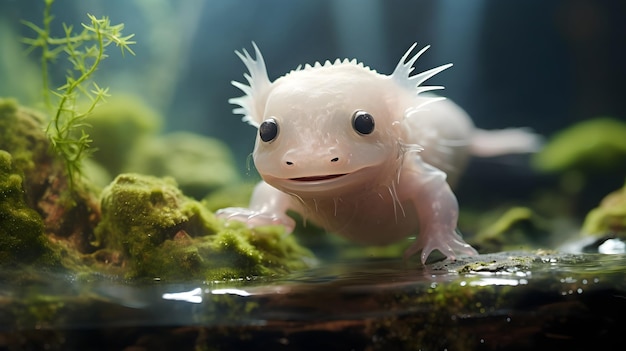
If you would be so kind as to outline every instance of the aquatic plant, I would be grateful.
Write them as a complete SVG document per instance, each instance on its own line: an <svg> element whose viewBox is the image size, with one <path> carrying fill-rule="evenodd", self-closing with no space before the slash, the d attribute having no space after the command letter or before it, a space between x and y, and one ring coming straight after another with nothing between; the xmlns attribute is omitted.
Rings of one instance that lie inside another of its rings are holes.
<svg viewBox="0 0 626 351"><path fill-rule="evenodd" d="M135 55L130 46L135 43L132 39L134 34L122 36L123 24L112 25L108 17L98 18L88 13L90 24L82 24L82 31L78 32L70 25L63 23L64 37L52 37L51 32L51 23L54 17L50 12L54 0L45 0L42 27L28 21L22 21L38 35L34 38L24 38L23 42L30 46L29 52L39 48L41 52L41 65L44 103L53 116L45 129L53 149L64 161L70 186L74 186L76 176L80 175L82 160L94 151L90 147L91 139L84 129L87 117L101 101L108 97L108 88L99 86L92 78L101 61L106 58L105 49L113 43L120 48L123 56L125 52ZM61 55L66 56L72 68L67 70L65 83L54 90L50 89L51 84L49 72L50 65L57 62ZM79 108L78 99L86 99L90 102L83 108Z"/></svg>

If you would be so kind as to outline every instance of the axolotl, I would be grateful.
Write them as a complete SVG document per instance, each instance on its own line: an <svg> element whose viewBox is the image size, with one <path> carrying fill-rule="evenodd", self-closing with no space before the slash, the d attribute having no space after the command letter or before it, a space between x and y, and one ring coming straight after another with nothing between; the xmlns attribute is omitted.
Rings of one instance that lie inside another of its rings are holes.
<svg viewBox="0 0 626 351"><path fill-rule="evenodd" d="M391 75L383 75L357 61L348 59L302 66L273 81L269 80L264 60L258 47L253 43L255 59L245 50L236 53L250 72L244 75L248 83L231 82L246 94L228 101L237 106L232 112L243 115L243 120L258 129L253 155L254 165L263 179L255 188L248 208L228 208L217 211L218 217L245 222L248 226L283 225L289 233L295 228L295 221L286 214L288 210L296 211L309 221L360 244L385 245L418 233L417 238L404 253L407 258L421 251L421 260L424 264L433 250L438 250L450 259L463 255L476 255L477 251L464 241L457 230L458 202L451 188L471 153L486 155L533 151L537 146L535 135L522 129L507 129L489 132L475 128L469 116L453 102L431 93L444 87L423 85L425 81L452 65L447 64L413 75L414 63L429 47L428 45L412 56L417 44L412 45L402 57Z"/></svg>

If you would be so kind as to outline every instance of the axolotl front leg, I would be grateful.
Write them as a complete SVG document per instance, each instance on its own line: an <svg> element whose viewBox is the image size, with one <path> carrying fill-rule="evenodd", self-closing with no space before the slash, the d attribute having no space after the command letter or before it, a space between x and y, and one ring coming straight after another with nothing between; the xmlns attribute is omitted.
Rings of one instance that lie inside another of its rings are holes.
<svg viewBox="0 0 626 351"><path fill-rule="evenodd" d="M291 233L295 227L295 221L285 213L291 208L291 197L262 181L254 189L248 208L233 207L217 210L216 216L230 220L234 220L245 223L251 228L260 226L273 225L281 225L285 227L287 233Z"/></svg>
<svg viewBox="0 0 626 351"><path fill-rule="evenodd" d="M468 244L464 242L457 230L457 225L459 209L457 200L446 180L446 174L442 171L425 162L421 158L417 157L406 172L402 174L401 187L402 191L411 193L411 199L416 209L419 222L419 234L415 243L406 250L404 254L405 259L421 251L421 262L424 263L432 251L438 250L448 258L453 259L460 255L478 255L477 251Z"/></svg>

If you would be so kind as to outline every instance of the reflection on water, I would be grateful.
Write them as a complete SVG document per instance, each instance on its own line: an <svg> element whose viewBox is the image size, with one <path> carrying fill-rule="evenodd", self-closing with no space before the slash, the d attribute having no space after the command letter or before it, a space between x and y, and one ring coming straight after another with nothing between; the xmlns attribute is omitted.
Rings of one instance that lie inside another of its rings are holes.
<svg viewBox="0 0 626 351"><path fill-rule="evenodd" d="M269 349L315 350L325 348L415 349L416 344L422 349L528 349L598 347L612 343L621 338L622 328L620 320L626 311L626 255L584 254L580 255L516 252L483 255L454 262L442 261L424 267L390 259L369 259L322 263L318 267L281 277L257 277L228 281L196 281L182 282L154 281L135 283L104 276L82 277L48 273L4 271L0 274L0 334L11 345L11 335L23 335L33 349L48 344L53 349L121 349L146 343L160 349L167 345L184 349L220 345L220 349L258 349L260 344ZM50 332L63 338L50 341ZM120 332L123 338L110 338Z"/></svg>
<svg viewBox="0 0 626 351"><path fill-rule="evenodd" d="M424 311L432 301L428 298L441 293L451 298L458 296L479 302L499 295L500 302L481 303L491 306L490 314L499 314L498 308L510 308L525 299L525 293L552 292L562 295L587 293L604 289L625 289L623 278L626 268L626 255L556 255L536 256L519 266L496 266L511 257L505 254L482 255L478 262L442 262L426 267L408 265L400 260L373 260L327 263L315 268L278 278L271 277L232 281L171 283L160 281L147 284L130 283L102 277L77 280L72 276L47 274L35 275L17 285L3 284L1 294L4 304L49 304L62 303L68 313L55 316L46 321L49 328L63 328L77 324L92 327L116 326L121 322L115 311L124 315L127 324L129 316L138 326L165 325L173 322L192 325L234 324L239 325L277 320L306 320L374 317L380 318L410 311ZM6 314L0 320L3 328L16 328L15 321ZM449 304L449 308L459 312L468 306ZM6 282L16 274L5 272L2 280ZM32 328L36 325L21 324L20 328ZM84 318L86 310L96 318ZM470 308L466 313L476 314ZM101 314L107 309L110 314Z"/></svg>

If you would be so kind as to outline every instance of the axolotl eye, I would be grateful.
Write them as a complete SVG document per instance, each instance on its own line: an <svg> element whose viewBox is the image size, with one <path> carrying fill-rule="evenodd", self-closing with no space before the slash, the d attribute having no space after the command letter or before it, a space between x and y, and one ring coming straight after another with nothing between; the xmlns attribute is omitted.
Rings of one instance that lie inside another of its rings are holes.
<svg viewBox="0 0 626 351"><path fill-rule="evenodd" d="M354 112L352 119L352 125L354 130L358 133L362 135L366 135L371 134L374 130L375 124L373 116L366 112L362 110L358 110Z"/></svg>
<svg viewBox="0 0 626 351"><path fill-rule="evenodd" d="M263 142L270 142L274 140L278 135L279 130L277 122L273 117L262 122L259 127L259 136Z"/></svg>

